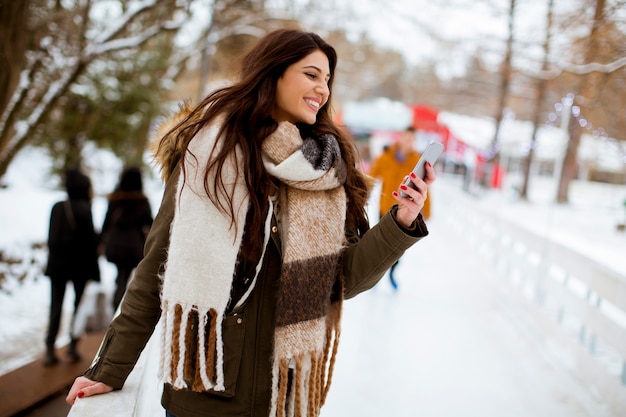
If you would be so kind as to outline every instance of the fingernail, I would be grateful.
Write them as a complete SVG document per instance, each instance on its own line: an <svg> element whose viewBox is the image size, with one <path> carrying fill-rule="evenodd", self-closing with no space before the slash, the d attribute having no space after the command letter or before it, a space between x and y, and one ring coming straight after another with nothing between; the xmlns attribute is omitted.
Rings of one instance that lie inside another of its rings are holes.
<svg viewBox="0 0 626 417"><path fill-rule="evenodd" d="M413 178L416 178L417 177L415 173L411 172L410 176Z"/></svg>
<svg viewBox="0 0 626 417"><path fill-rule="evenodd" d="M400 187L402 190L406 190L409 188L405 185L401 185Z"/></svg>
<svg viewBox="0 0 626 417"><path fill-rule="evenodd" d="M84 392L83 391L79 391L77 394L77 395L78 398L82 398L84 396Z"/></svg>
<svg viewBox="0 0 626 417"><path fill-rule="evenodd" d="M394 191L392 193L393 196L398 196L398 192Z"/></svg>
<svg viewBox="0 0 626 417"><path fill-rule="evenodd" d="M430 162L426 161L428 162L426 162L428 166L432 166Z"/></svg>

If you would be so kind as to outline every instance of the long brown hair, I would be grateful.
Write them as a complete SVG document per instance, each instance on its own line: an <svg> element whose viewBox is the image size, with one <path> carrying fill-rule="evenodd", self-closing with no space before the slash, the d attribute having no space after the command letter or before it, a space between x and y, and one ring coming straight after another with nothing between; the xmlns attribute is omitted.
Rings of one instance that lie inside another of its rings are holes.
<svg viewBox="0 0 626 417"><path fill-rule="evenodd" d="M348 171L345 187L348 200L347 225L363 235L368 228L365 208L369 192L366 178L357 167L358 154L352 138L334 124L331 115L330 100L332 96L333 77L337 62L335 49L316 34L296 30L280 29L265 35L244 57L239 81L230 86L216 90L199 103L185 119L166 134L160 145L167 141L169 135L178 135L188 153L188 144L199 131L218 117L224 117L219 133L220 147L215 148L204 174L205 191L212 202L235 221L235 209L229 196L225 202L217 195L229 195L222 181L221 173L226 159L234 154L236 147L240 149L245 170L237 174L244 176L252 207L245 226L252 231L262 230L264 221L264 208L273 185L263 165L261 147L263 140L277 128L278 124L270 117L275 105L277 82L289 66L317 50L321 51L328 57L331 77L328 83L331 94L326 104L318 110L316 124L297 124L303 138L329 133L337 137ZM181 168L185 170L184 157Z"/></svg>

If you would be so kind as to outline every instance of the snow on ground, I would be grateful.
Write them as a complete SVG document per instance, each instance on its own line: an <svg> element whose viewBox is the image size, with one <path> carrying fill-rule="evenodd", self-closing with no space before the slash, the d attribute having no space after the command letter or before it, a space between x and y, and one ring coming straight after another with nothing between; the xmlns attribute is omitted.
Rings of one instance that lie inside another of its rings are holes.
<svg viewBox="0 0 626 417"><path fill-rule="evenodd" d="M529 322L524 306L495 275L494 269L478 257L449 225L449 205L462 200L443 201L438 197L463 193L457 178L440 173L439 181L432 187L433 217L428 222L431 235L406 252L397 271L400 290L394 294L386 277L373 290L345 303L342 338L332 387L321 417L380 416L494 416L527 417L578 416L613 417L606 406L556 358ZM554 183L544 179L532 179L530 202L520 202L511 190L519 184L519 178L509 176L502 191L475 190L476 201L495 218L512 220L580 251L618 271L625 272L626 233L616 231L616 224L626 221L626 187L574 182L571 205L559 206L552 203ZM31 242L45 241L50 208L55 201L64 197L47 174L46 157L39 151L27 149L21 154L6 178L8 188L0 190L0 250L16 254L28 252ZM0 292L0 375L41 355L46 328L49 291L47 277L38 277ZM113 188L119 171L107 156L90 159L96 192L93 207L96 226L100 226L106 207L105 194ZM114 267L102 260L103 282L99 286L112 292ZM146 182L155 211L158 207L161 186L157 178ZM72 291L67 292L65 318L71 309Z"/></svg>
<svg viewBox="0 0 626 417"><path fill-rule="evenodd" d="M322 410L321 417L373 417L377 416L482 417L489 416L532 417L606 417L613 416L607 407L582 383L571 375L553 356L546 343L532 326L517 295L512 293L489 265L466 245L465 241L446 225L446 218L436 213L429 223L430 235L406 252L397 270L399 292L393 293L386 277L373 290L345 302L342 336L333 383L326 406Z"/></svg>
<svg viewBox="0 0 626 417"><path fill-rule="evenodd" d="M620 185L574 181L570 187L569 196L570 204L564 205L554 204L557 186L555 179L543 177L532 178L530 182L529 202L520 201L514 189L519 188L522 182L518 175L511 175L505 181L502 192L491 191L479 193L478 198L483 209L495 218L513 222L540 235L549 241L557 242L585 255L622 274L626 274L626 233L617 229L617 224L626 224L626 186Z"/></svg>
<svg viewBox="0 0 626 417"><path fill-rule="evenodd" d="M433 216L428 222L430 235L409 250L402 259L397 271L400 290L394 294L386 276L373 290L345 303L342 340L332 388L321 417L394 415L398 416L534 416L612 416L610 408L589 385L573 376L568 365L568 353L555 349L551 341L545 339L533 323L519 293L496 270L493 265L485 261L450 224L459 222L448 217L459 213L450 206L462 203L461 180L440 174L431 191ZM571 189L571 204L566 206L553 204L557 184L552 179L532 178L529 202L520 201L512 190L522 182L515 175L506 179L503 191L473 189L473 194L482 211L490 215L494 223L501 221L514 222L545 237L546 242L558 242L584 254L618 272L626 279L626 233L617 230L615 225L626 222L626 187L603 184L574 183Z"/></svg>

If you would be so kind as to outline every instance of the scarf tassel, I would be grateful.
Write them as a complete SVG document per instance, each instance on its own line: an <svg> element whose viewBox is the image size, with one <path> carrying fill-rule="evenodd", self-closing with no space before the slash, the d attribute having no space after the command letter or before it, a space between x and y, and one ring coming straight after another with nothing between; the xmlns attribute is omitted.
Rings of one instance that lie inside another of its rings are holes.
<svg viewBox="0 0 626 417"><path fill-rule="evenodd" d="M203 392L209 390L224 391L223 351L222 334L222 315L211 309L205 312L199 312L196 306L183 307L179 304L169 305L165 304L163 310L164 317L163 346L165 346L161 367L163 381L178 389L190 389L196 392ZM188 348L193 345L194 338L198 342L194 353Z"/></svg>
<svg viewBox="0 0 626 417"><path fill-rule="evenodd" d="M333 323L327 330L325 347L323 351L304 353L293 359L287 358L281 359L274 364L273 375L274 381L273 396L271 416L282 417L315 417L319 415L320 410L326 399L331 383L339 341L340 326L338 320L332 320L333 316L338 318L339 311L335 314L331 314L328 321Z"/></svg>

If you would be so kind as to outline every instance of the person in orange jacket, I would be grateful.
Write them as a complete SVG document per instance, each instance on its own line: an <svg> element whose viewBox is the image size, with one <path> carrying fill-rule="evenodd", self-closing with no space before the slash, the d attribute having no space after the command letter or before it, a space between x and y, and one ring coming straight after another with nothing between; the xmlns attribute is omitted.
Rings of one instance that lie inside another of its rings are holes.
<svg viewBox="0 0 626 417"><path fill-rule="evenodd" d="M378 179L382 182L382 186L379 205L380 218L397 202L391 194L397 189L397 184L403 181L407 174L413 170L421 155L415 150L414 145L416 131L412 126L408 126L402 133L401 137L393 144L387 147L383 152L373 163L369 173L373 177ZM426 200L421 212L424 219L430 218L430 195ZM394 271L398 264L399 260L391 266L389 277L394 290L397 290L398 286L394 276Z"/></svg>

